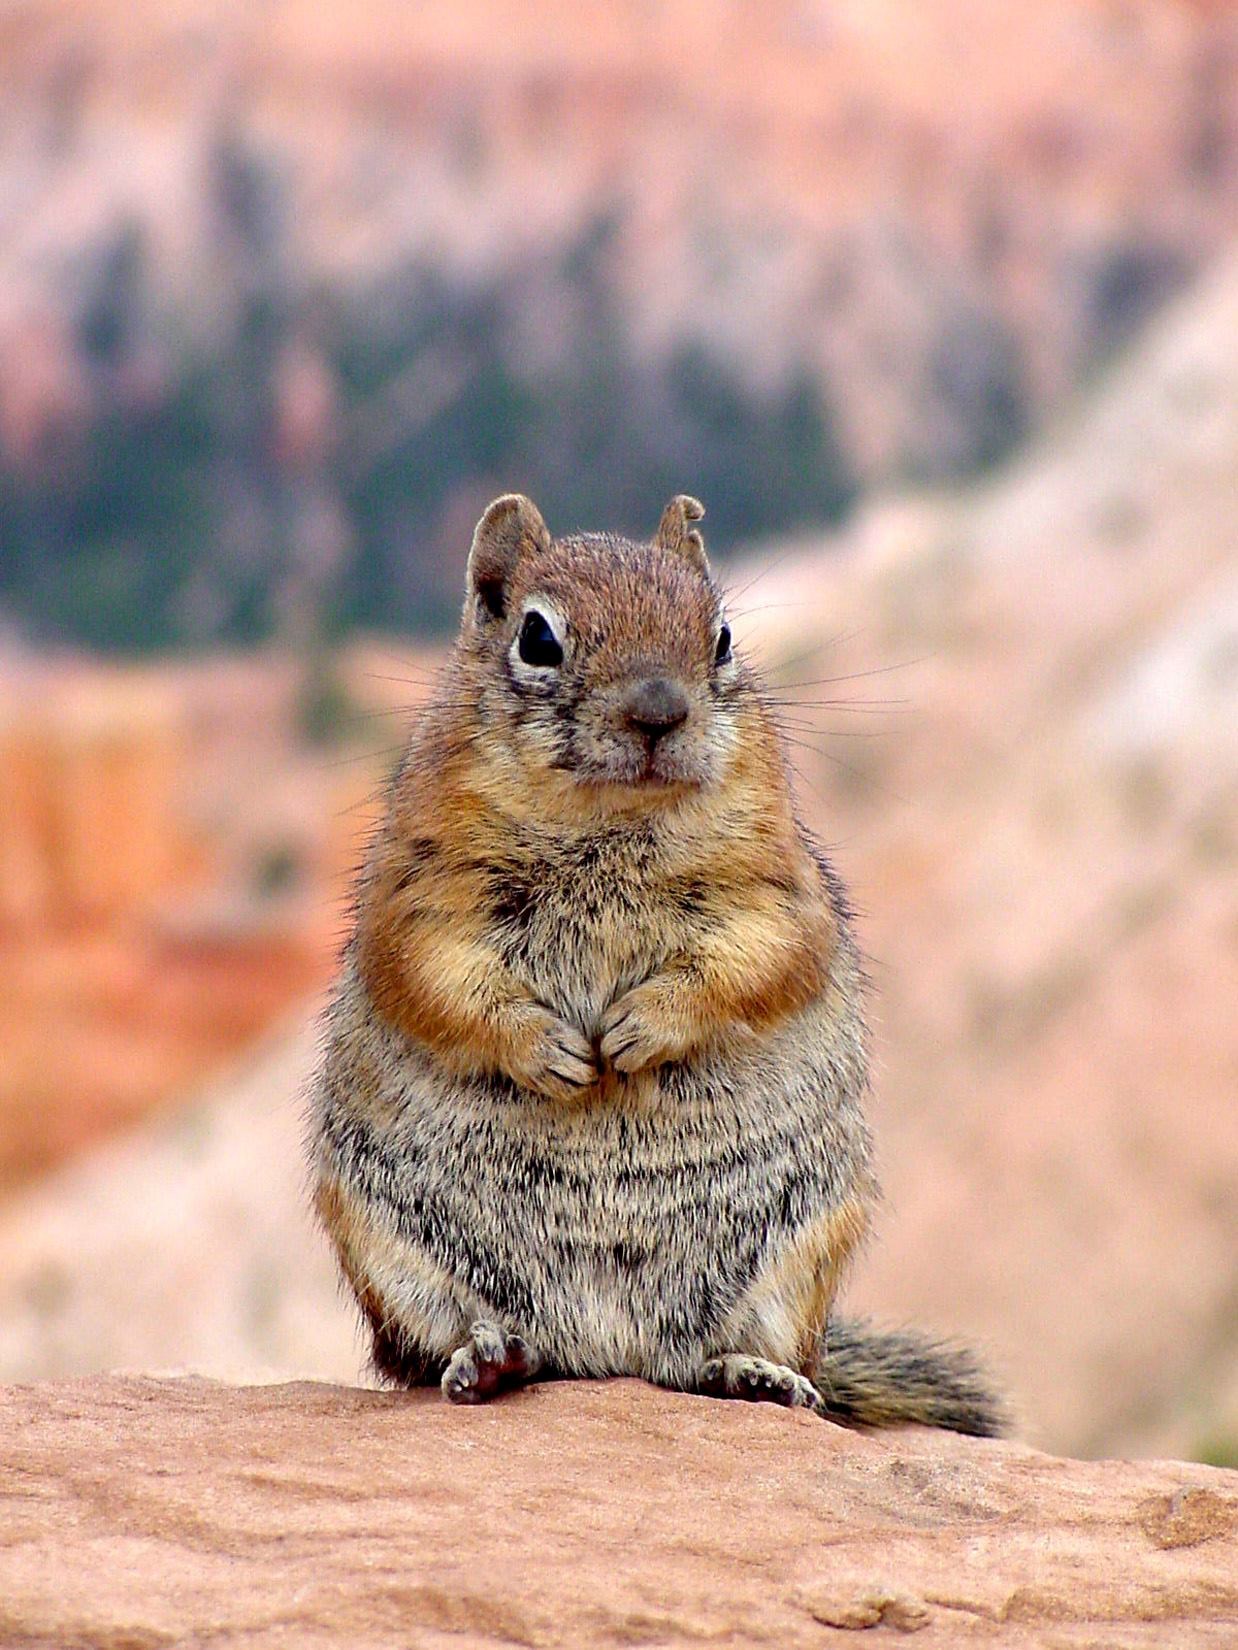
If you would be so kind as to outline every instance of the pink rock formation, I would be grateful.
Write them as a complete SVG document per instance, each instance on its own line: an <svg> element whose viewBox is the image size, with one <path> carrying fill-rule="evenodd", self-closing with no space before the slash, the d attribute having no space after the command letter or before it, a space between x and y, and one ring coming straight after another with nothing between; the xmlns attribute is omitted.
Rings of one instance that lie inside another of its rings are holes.
<svg viewBox="0 0 1238 1650"><path fill-rule="evenodd" d="M632 1382L543 1386L479 1410L453 1409L432 1392L410 1396L307 1383L244 1389L196 1380L109 1377L0 1390L0 1643L27 1646L342 1647L540 1645L844 1645L855 1628L921 1634L917 1645L1190 1646L1238 1643L1238 1474L1189 1464L1061 1461L1025 1448L912 1430L874 1436L849 1434L805 1415L666 1393Z"/></svg>

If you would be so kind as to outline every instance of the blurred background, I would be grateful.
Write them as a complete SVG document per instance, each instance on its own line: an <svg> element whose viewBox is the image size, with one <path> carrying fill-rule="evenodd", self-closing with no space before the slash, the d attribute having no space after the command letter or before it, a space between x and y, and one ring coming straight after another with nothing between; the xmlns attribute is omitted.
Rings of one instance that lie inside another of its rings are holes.
<svg viewBox="0 0 1238 1650"><path fill-rule="evenodd" d="M348 882L383 779L454 625L471 525L494 493L529 491L555 530L609 526L646 536L673 491L701 495L743 643L782 688L804 810L855 891L874 981L878 1132L888 1205L851 1304L978 1340L1011 1383L1031 1439L1068 1453L1169 1453L1238 1464L1238 30L1227 0L595 0L413 6L386 0L0 0L0 1380L113 1368L189 1368L240 1379L357 1378L364 1354L305 1206L298 1112Z"/></svg>

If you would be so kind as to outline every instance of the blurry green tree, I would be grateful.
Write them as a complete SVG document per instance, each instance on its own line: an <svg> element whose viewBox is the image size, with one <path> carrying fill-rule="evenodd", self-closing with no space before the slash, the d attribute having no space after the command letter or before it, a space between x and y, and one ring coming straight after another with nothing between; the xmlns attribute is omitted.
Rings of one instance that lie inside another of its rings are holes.
<svg viewBox="0 0 1238 1650"><path fill-rule="evenodd" d="M841 516L856 490L820 384L805 371L774 391L756 387L699 340L653 358L632 348L610 275L617 218L600 218L566 250L483 281L454 281L430 267L401 265L352 294L301 292L287 255L278 188L259 157L226 133L213 148L211 182L220 301L209 340L156 314L140 234L126 225L102 248L83 283L74 342L89 390L75 425L35 462L0 453L0 602L34 633L129 649L153 649L213 639L251 640L287 627L301 645L354 626L435 629L456 605L460 559L471 520L495 490L530 491L559 530L598 524L648 530L665 494L689 488L708 499L715 546ZM290 456L281 443L281 376L292 351L307 353L330 382L331 431ZM332 523L327 551L304 523Z"/></svg>

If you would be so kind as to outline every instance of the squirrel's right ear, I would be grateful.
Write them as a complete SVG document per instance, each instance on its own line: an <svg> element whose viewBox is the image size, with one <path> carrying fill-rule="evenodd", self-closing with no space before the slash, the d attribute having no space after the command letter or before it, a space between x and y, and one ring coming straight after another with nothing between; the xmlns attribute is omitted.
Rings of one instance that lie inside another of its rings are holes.
<svg viewBox="0 0 1238 1650"><path fill-rule="evenodd" d="M695 524L703 518L705 511L700 501L688 495L676 495L664 509L654 540L654 546L686 556L702 573L709 574L709 566L701 533Z"/></svg>
<svg viewBox="0 0 1238 1650"><path fill-rule="evenodd" d="M552 539L540 513L530 499L520 494L508 494L495 499L484 512L475 530L468 561L468 611L478 602L488 617L501 618L506 613L508 581L520 557L529 551L550 549Z"/></svg>

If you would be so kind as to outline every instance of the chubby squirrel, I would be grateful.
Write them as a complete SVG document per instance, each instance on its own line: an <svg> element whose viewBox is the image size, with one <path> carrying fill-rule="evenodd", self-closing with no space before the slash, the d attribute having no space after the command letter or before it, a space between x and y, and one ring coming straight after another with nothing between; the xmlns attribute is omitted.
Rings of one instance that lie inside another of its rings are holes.
<svg viewBox="0 0 1238 1650"><path fill-rule="evenodd" d="M406 749L357 889L356 920L331 1008L309 1118L317 1208L371 1331L375 1371L402 1386L440 1381L448 1399L473 1403L536 1377L632 1375L688 1392L773 1401L864 1426L917 1422L985 1435L1000 1430L1003 1411L969 1352L913 1333L880 1333L832 1315L832 1302L878 1198L863 1107L867 1078L861 968L842 885L796 816L780 732L755 674L738 658L697 524L703 507L685 495L669 503L651 544L591 533L554 540L530 500L509 494L488 506L472 538L463 621L442 682Z"/></svg>

